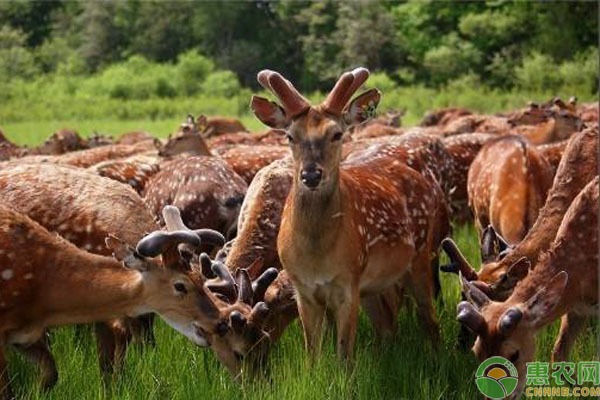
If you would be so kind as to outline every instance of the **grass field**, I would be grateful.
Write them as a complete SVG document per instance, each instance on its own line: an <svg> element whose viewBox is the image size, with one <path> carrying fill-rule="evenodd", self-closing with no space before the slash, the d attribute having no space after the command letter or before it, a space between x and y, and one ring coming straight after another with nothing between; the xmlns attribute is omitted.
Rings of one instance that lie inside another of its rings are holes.
<svg viewBox="0 0 600 400"><path fill-rule="evenodd" d="M404 310L399 314L400 327L398 339L391 345L376 342L372 328L362 314L358 335L356 363L353 368L347 368L335 357L333 341L329 338L322 357L315 363L311 362L303 349L302 335L298 320L289 328L276 346L270 359L270 374L261 378L234 384L210 351L197 348L160 321L156 325L157 347L142 349L132 347L128 353L124 369L107 390L103 388L96 357L95 344L91 334L76 335L74 328L62 328L52 331L52 349L59 371L59 382L50 393L42 393L37 388L37 370L13 351L9 352L10 374L14 388L19 398L32 399L188 399L192 398L239 399L412 399L473 399L479 397L473 378L478 363L471 353L459 350L457 344L458 324L455 320L455 308L459 298L458 277L442 275L443 301L437 305L443 343L437 352L431 348L412 310ZM16 122L2 126L9 135L20 143L37 144L51 132L63 127L74 127L85 133L95 130L102 132L123 132L141 128L162 136L172 131L182 121L175 119L158 121L115 121L111 120L38 122ZM576 344L571 358L575 361L595 360L599 358L596 338L600 332L598 323L589 326ZM478 265L479 251L476 232L472 226L455 228L454 237L473 265ZM540 335L536 360L548 361L558 325L558 321ZM259 129L258 124L249 117L243 119L251 129Z"/></svg>

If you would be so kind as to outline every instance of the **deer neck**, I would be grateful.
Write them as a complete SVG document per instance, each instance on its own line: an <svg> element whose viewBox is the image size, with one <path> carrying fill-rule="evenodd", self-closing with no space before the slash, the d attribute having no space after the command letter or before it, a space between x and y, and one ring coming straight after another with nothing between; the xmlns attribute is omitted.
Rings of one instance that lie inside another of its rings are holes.
<svg viewBox="0 0 600 400"><path fill-rule="evenodd" d="M42 295L43 299L41 303L44 310L44 317L48 325L60 325L86 323L142 314L151 311L143 307L145 297L144 282L141 272L128 269L112 258L88 254L82 255L64 254L56 256L61 259L49 264L56 266L51 272L52 279L47 279Z"/></svg>
<svg viewBox="0 0 600 400"><path fill-rule="evenodd" d="M330 182L327 183L327 186L314 191L304 187L300 182L299 175L299 171L294 181L289 198L287 199L291 199L291 221L294 233L299 234L303 236L315 245L327 243L330 233L334 235L338 227L340 218L334 218L341 213L342 197L340 186L339 170L332 173Z"/></svg>

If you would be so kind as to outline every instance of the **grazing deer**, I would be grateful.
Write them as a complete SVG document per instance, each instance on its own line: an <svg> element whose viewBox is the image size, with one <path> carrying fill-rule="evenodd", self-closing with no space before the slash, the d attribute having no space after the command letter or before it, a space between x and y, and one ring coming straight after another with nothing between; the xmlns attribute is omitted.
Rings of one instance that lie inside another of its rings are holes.
<svg viewBox="0 0 600 400"><path fill-rule="evenodd" d="M501 356L511 361L517 369L519 376L517 389L510 398L519 398L525 385L526 363L533 361L536 345L536 335L543 328L562 316L560 331L553 352L553 362L566 360L576 337L585 325L588 316L598 316L598 227L599 180L597 175L575 198L565 214L552 245L541 257L536 268L519 283L510 297L504 302L494 302L472 282L462 279L463 291L469 300L461 302L457 309L457 319L478 336L473 349L480 362L492 356Z"/></svg>
<svg viewBox="0 0 600 400"><path fill-rule="evenodd" d="M287 278L279 276L276 268L263 268L255 263L247 268L240 268L233 271L228 270L223 263L223 248L218 254L216 262L212 262L206 254L201 254L198 262L190 262L191 269L203 278L205 287L212 296L213 309L206 313L198 325L199 331L208 347L212 348L219 359L234 377L238 377L242 370L242 362L245 358L256 364L264 361L269 348L271 329L265 328L268 319L276 312L287 311L293 301L293 292ZM180 232L193 232L184 224L178 209L167 205L163 211L163 215L167 231L174 235ZM192 260L198 251L198 247L181 244L179 250L182 254L187 253L186 258ZM277 279L276 283L271 285Z"/></svg>
<svg viewBox="0 0 600 400"><path fill-rule="evenodd" d="M292 187L284 209L278 240L279 256L298 292L298 305L307 348L318 351L325 310L332 310L337 328L337 348L340 355L351 358L353 350L361 295L377 294L392 287L403 277L409 280L424 322L432 339L436 342L439 335L433 302L433 281L430 263L436 248L433 242L433 233L440 210L445 208L432 186L422 175L400 162L394 162L394 155L357 158L340 166L343 133L348 125L362 122L369 118L381 96L375 88L357 97L346 107L351 97L369 75L367 69L359 68L342 75L321 106L311 106L286 79L276 72L265 70L258 74L258 81L277 96L283 106L254 95L251 105L256 117L271 127L286 130L294 159L294 175Z"/></svg>
<svg viewBox="0 0 600 400"><path fill-rule="evenodd" d="M142 239L134 249L115 236L106 237L106 245L115 257L98 256L82 250L57 235L51 233L26 216L1 205L0 213L0 295L0 398L11 399L5 355L6 346L13 345L28 358L39 365L42 370L42 386L48 389L58 380L54 361L47 345L43 339L44 332L50 327L104 321L156 312L171 326L199 345L206 345L200 326L205 316L215 312L212 296L203 286L203 281L195 274L175 268L164 268L151 258L169 251L175 251L179 242L199 246L204 236L193 232L155 232Z"/></svg>
<svg viewBox="0 0 600 400"><path fill-rule="evenodd" d="M238 145L232 147L219 156L228 163L233 170L249 184L251 183L255 176L261 169L275 161L290 155L290 150L286 147L281 146L249 145Z"/></svg>
<svg viewBox="0 0 600 400"><path fill-rule="evenodd" d="M483 264L478 273L469 265L456 246L449 238L441 244L451 260L450 266L442 267L446 271L458 272L460 270L466 279L474 281L482 291L495 300L504 300L512 291L516 283L526 275L528 270L536 265L539 255L550 247L556 236L557 231L567 209L577 194L598 174L598 130L589 128L584 131L576 134L571 138L561 161L545 203L535 223L523 240L509 251L500 254L504 246L495 236L493 230L488 230L489 237L483 241L482 252Z"/></svg>
<svg viewBox="0 0 600 400"><path fill-rule="evenodd" d="M145 204L154 216L160 218L163 207L167 205L173 205L180 209L184 220L185 224L193 228L210 228L220 231L230 238L234 236L241 204L247 189L247 183L232 170L226 162L216 157L190 157L182 159L177 159L162 164L159 172L154 175L148 182L143 195Z"/></svg>
<svg viewBox="0 0 600 400"><path fill-rule="evenodd" d="M545 158L524 138L510 135L501 137L487 144L478 153L470 167L468 177L468 184L469 204L475 216L475 224L481 236L484 228L491 224L499 234L507 240L509 244L516 244L523 238L536 221L538 214L544 203L553 178L551 168Z"/></svg>
<svg viewBox="0 0 600 400"><path fill-rule="evenodd" d="M3 204L9 204L12 208L34 220L49 231L57 233L78 247L91 253L108 256L112 251L105 246L105 238L110 234L115 234L128 244L134 246L147 233L157 230L158 226L138 195L126 186L82 169L48 163L40 164L27 164L19 160L7 163L0 176L0 198ZM128 329L123 329L123 323L111 321L96 326L99 360L103 373L108 376L116 364L117 368L122 361L131 333ZM130 321L149 342L153 342L151 320L143 320ZM180 258L169 255L164 264L170 268L177 268L181 262Z"/></svg>

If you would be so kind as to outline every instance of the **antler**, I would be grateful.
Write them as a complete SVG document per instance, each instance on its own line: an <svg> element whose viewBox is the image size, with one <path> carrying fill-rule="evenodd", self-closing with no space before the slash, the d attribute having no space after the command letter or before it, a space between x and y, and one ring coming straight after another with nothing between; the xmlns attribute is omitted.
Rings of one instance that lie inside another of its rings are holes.
<svg viewBox="0 0 600 400"><path fill-rule="evenodd" d="M168 205L163 208L162 214L168 232L177 231L187 231L192 232L198 236L203 244L206 243L219 247L224 246L225 242L224 236L215 230L207 229L200 229L192 230L185 225L181 217L180 210L176 207Z"/></svg>
<svg viewBox="0 0 600 400"><path fill-rule="evenodd" d="M345 73L339 78L336 84L322 104L322 107L329 112L340 117L344 108L352 96L365 81L369 76L369 71L365 68L361 67Z"/></svg>
<svg viewBox="0 0 600 400"><path fill-rule="evenodd" d="M309 102L302 96L290 82L277 72L270 70L261 70L257 76L258 81L264 88L273 92L278 98L287 114L292 118L306 111L310 106Z"/></svg>

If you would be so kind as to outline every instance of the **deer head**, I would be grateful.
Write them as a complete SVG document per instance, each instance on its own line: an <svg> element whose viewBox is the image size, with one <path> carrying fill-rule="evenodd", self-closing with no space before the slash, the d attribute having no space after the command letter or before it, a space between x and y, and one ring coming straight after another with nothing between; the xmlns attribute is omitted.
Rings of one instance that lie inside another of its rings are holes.
<svg viewBox="0 0 600 400"><path fill-rule="evenodd" d="M258 75L258 80L261 85L275 94L279 100L279 104L257 96L252 97L251 106L256 116L264 123L273 128L285 130L295 163L295 181L304 189L312 191L319 190L325 192L333 187L337 181L342 147L342 138L348 127L365 121L373 116L381 95L378 90L372 89L358 96L350 102L351 97L368 78L370 72L364 68L358 68L342 75L324 101L319 106L313 106L296 90L292 84L277 72L263 69Z"/></svg>
<svg viewBox="0 0 600 400"><path fill-rule="evenodd" d="M198 128L198 122L206 121L206 117L200 116L197 122L192 115L188 115L186 122L180 125L179 130L174 134L170 135L165 145L160 147L159 152L159 156L164 157L170 157L185 153L193 155L212 155Z"/></svg>
<svg viewBox="0 0 600 400"><path fill-rule="evenodd" d="M507 250L502 241L501 237L497 237L493 228L489 227L484 231L482 238L482 256L483 262L482 267L479 272L476 272L463 255L457 245L449 238L444 239L441 244L442 248L446 253L450 260L450 264L440 267L443 272L451 272L459 274L486 295L495 300L499 300L506 299L512 292L517 283L523 279L528 273L531 267L531 263L525 256L519 259L507 268L499 262L503 259L502 252Z"/></svg>
<svg viewBox="0 0 600 400"><path fill-rule="evenodd" d="M457 320L478 336L473 351L480 361L484 360L492 356L501 356L511 361L517 369L520 377L517 389L511 398L518 398L525 383L526 363L533 360L535 349L535 335L544 325L563 297L569 274L563 271L558 273L544 286L524 301L511 298L502 303L492 301L474 285L461 276L462 289L469 301L462 301L457 308Z"/></svg>
<svg viewBox="0 0 600 400"><path fill-rule="evenodd" d="M141 289L140 296L144 305L142 309L136 310L136 314L151 312L156 312L172 327L187 337L196 344L203 346L207 345L206 340L199 329L204 319L218 314L218 309L215 305L215 298L204 286L202 277L189 268L181 268L181 264L168 264L165 260L166 255L176 250L179 245L183 244L198 247L206 240L212 240L218 233L207 230L203 232L185 231L176 231L172 232L156 231L149 234L139 241L135 249L128 245L117 237L110 235L106 239L106 245L113 253L114 258L122 262L125 267L140 273ZM162 264L154 257L163 256Z"/></svg>

